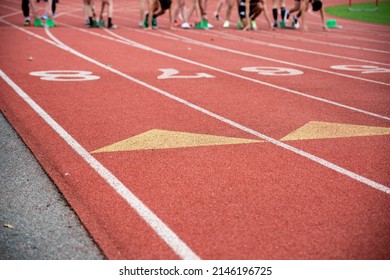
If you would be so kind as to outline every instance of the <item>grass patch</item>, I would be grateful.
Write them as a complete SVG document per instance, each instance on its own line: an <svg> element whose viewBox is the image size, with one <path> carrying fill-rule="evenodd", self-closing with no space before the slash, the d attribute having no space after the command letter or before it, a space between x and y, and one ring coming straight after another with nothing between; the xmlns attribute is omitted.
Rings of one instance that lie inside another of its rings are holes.
<svg viewBox="0 0 390 280"><path fill-rule="evenodd" d="M350 12L349 5L343 5L330 7L326 7L325 11L327 14L343 18L361 21L366 22L382 24L390 25L390 1L383 2L379 0L378 9L374 10L376 6L374 1L367 3L353 3L351 7L354 10Z"/></svg>

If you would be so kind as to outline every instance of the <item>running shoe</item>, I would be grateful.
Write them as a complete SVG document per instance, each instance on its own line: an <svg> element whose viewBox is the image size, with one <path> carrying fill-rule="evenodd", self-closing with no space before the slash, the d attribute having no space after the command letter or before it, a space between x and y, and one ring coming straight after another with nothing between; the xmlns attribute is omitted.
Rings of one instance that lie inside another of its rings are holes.
<svg viewBox="0 0 390 280"><path fill-rule="evenodd" d="M206 19L202 19L201 22L197 23L195 26L196 29L206 29L210 28L209 25L208 21Z"/></svg>
<svg viewBox="0 0 390 280"><path fill-rule="evenodd" d="M99 27L99 23L96 19L92 19L92 24L88 22L88 25L86 25L90 28L98 28Z"/></svg>
<svg viewBox="0 0 390 280"><path fill-rule="evenodd" d="M251 21L250 23L252 31L253 30L257 30L257 28L258 30L257 25L255 21Z"/></svg>
<svg viewBox="0 0 390 280"><path fill-rule="evenodd" d="M40 18L35 18L34 21L34 26L37 27L43 27L44 26Z"/></svg>
<svg viewBox="0 0 390 280"><path fill-rule="evenodd" d="M45 23L45 26L51 28L55 27L56 25L53 19L49 18L48 18Z"/></svg>
<svg viewBox="0 0 390 280"><path fill-rule="evenodd" d="M104 19L99 19L97 22L97 23L100 28L104 28L105 27L105 23Z"/></svg>
<svg viewBox="0 0 390 280"><path fill-rule="evenodd" d="M230 21L226 20L225 21L223 25L224 28L229 28L230 24Z"/></svg>
<svg viewBox="0 0 390 280"><path fill-rule="evenodd" d="M184 22L181 24L181 28L186 29L190 29L191 27L191 26L188 22Z"/></svg>
<svg viewBox="0 0 390 280"><path fill-rule="evenodd" d="M149 20L149 16L150 15L146 14L145 19L143 23L143 27L146 28L150 27L148 25Z"/></svg>
<svg viewBox="0 0 390 280"><path fill-rule="evenodd" d="M284 16L285 17L281 20L286 21L289 19L289 12L290 11L286 10Z"/></svg>
<svg viewBox="0 0 390 280"><path fill-rule="evenodd" d="M178 27L182 25L176 20L174 20L173 25L174 27Z"/></svg>
<svg viewBox="0 0 390 280"><path fill-rule="evenodd" d="M299 27L298 17L296 16L294 16L292 26L293 28L298 29Z"/></svg>
<svg viewBox="0 0 390 280"><path fill-rule="evenodd" d="M240 19L237 23L237 28L239 29L243 29L244 27L243 23Z"/></svg>
<svg viewBox="0 0 390 280"><path fill-rule="evenodd" d="M157 19L156 18L152 18L152 27L153 29L157 29Z"/></svg>

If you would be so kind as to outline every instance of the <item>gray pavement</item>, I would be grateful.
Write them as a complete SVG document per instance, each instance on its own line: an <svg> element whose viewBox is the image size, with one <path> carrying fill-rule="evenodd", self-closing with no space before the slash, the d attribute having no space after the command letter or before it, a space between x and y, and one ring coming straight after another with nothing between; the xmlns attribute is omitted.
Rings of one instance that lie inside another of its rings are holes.
<svg viewBox="0 0 390 280"><path fill-rule="evenodd" d="M0 259L5 260L99 260L105 258L64 198L21 139L0 112Z"/></svg>

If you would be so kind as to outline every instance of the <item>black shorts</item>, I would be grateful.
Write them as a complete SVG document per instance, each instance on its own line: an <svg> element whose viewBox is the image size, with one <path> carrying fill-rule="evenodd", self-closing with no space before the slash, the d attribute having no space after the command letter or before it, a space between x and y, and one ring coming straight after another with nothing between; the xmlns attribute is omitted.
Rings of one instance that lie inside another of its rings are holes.
<svg viewBox="0 0 390 280"><path fill-rule="evenodd" d="M163 10L166 10L170 8L172 3L172 0L159 0L161 7Z"/></svg>
<svg viewBox="0 0 390 280"><path fill-rule="evenodd" d="M241 20L246 18L245 0L240 0L239 5L238 3L238 8L239 16ZM259 2L259 0L250 0L249 14L249 18L254 12L254 9L257 5Z"/></svg>

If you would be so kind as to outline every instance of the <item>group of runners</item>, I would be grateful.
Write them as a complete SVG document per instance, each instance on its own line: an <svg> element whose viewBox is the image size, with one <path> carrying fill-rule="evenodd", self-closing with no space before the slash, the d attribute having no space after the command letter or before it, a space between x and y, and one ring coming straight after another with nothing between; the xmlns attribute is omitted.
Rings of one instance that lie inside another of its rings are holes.
<svg viewBox="0 0 390 280"><path fill-rule="evenodd" d="M216 20L220 20L220 12L223 6L226 6L226 14L223 26L225 28L229 28L231 23L231 16L235 5L237 7L239 18L237 28L244 30L257 30L256 19L263 13L270 29L287 27L286 22L292 14L292 20L291 27L296 29L300 27L299 20L304 30L308 29L305 19L305 15L311 6L312 11L320 13L323 29L327 29L325 22L323 6L321 0L294 0L294 5L289 9L286 8L286 0L272 0L272 22L267 9L266 0L220 0L217 5L214 15ZM193 27L199 29L208 29L214 27L208 22L207 4L207 0L192 0L187 9L185 5L185 0L178 0L172 12L172 0L149 0L149 9L145 14L146 6L145 0L140 0L140 15L141 17L139 25L149 29L157 27L157 18L167 12L169 15L169 24L172 29L179 27L186 29ZM194 12L196 13L195 25L190 23L190 19ZM280 21L277 20L280 15Z"/></svg>
<svg viewBox="0 0 390 280"><path fill-rule="evenodd" d="M41 19L47 20L49 24L54 26L54 23L52 19L54 17L56 10L56 5L58 2L58 0L45 0L46 3L45 8L45 13L40 17L37 16L37 10L35 5L34 0L22 0L22 4L21 5L23 14L25 18L24 25L27 26L33 25L38 26L43 26ZM30 17L30 12L31 12L34 20L33 23ZM40 3L40 0L36 0L36 2Z"/></svg>
<svg viewBox="0 0 390 280"><path fill-rule="evenodd" d="M45 20L45 24L50 27L54 27L55 25L53 18L55 14L56 10L56 4L59 3L59 0L43 0L46 2L44 14L40 18L37 13L36 2L40 3L40 0L22 0L22 4L21 4L23 15L25 19L23 24L26 26L34 25L35 26L44 26L41 20ZM101 5L100 14L98 19L95 12L95 7L94 0L83 0L83 10L84 16L86 20L86 24L90 27L99 27L116 28L117 26L112 22L113 12L113 0L101 0ZM106 26L103 16L107 8L107 24ZM29 17L31 13L33 20Z"/></svg>
<svg viewBox="0 0 390 280"><path fill-rule="evenodd" d="M231 23L231 18L234 7L236 6L238 12L239 20L236 27L243 30L257 30L256 19L263 13L264 16L270 29L289 27L298 29L301 21L303 30L308 30L305 19L305 15L311 6L312 11L320 13L323 28L327 29L325 22L322 0L294 0L294 5L287 10L286 0L272 0L272 19L269 15L266 0L219 0L215 11L213 15L216 20L221 20L220 12L224 5L226 9L223 26L225 28L229 28ZM162 15L167 13L169 17L169 28L174 29L180 27L186 29L192 28L201 29L206 29L213 28L213 25L208 21L207 0L186 0L192 2L187 6L184 0L178 0L174 8L172 0L139 0L140 16L139 26L150 29L157 28L157 18ZM112 22L113 12L113 0L101 0L101 7L99 16L96 15L95 10L94 0L83 0L83 11L87 26L92 27L99 27L116 28L117 26ZM25 19L25 25L31 25L29 14L31 8L34 19L34 25L38 26L42 25L37 17L34 2L40 0L22 0L22 8ZM41 17L50 21L55 13L55 5L59 0L44 0L47 2L45 14ZM103 17L106 7L107 9L107 26ZM291 26L287 25L290 15L292 16ZM194 17L194 23L190 22L192 17Z"/></svg>

